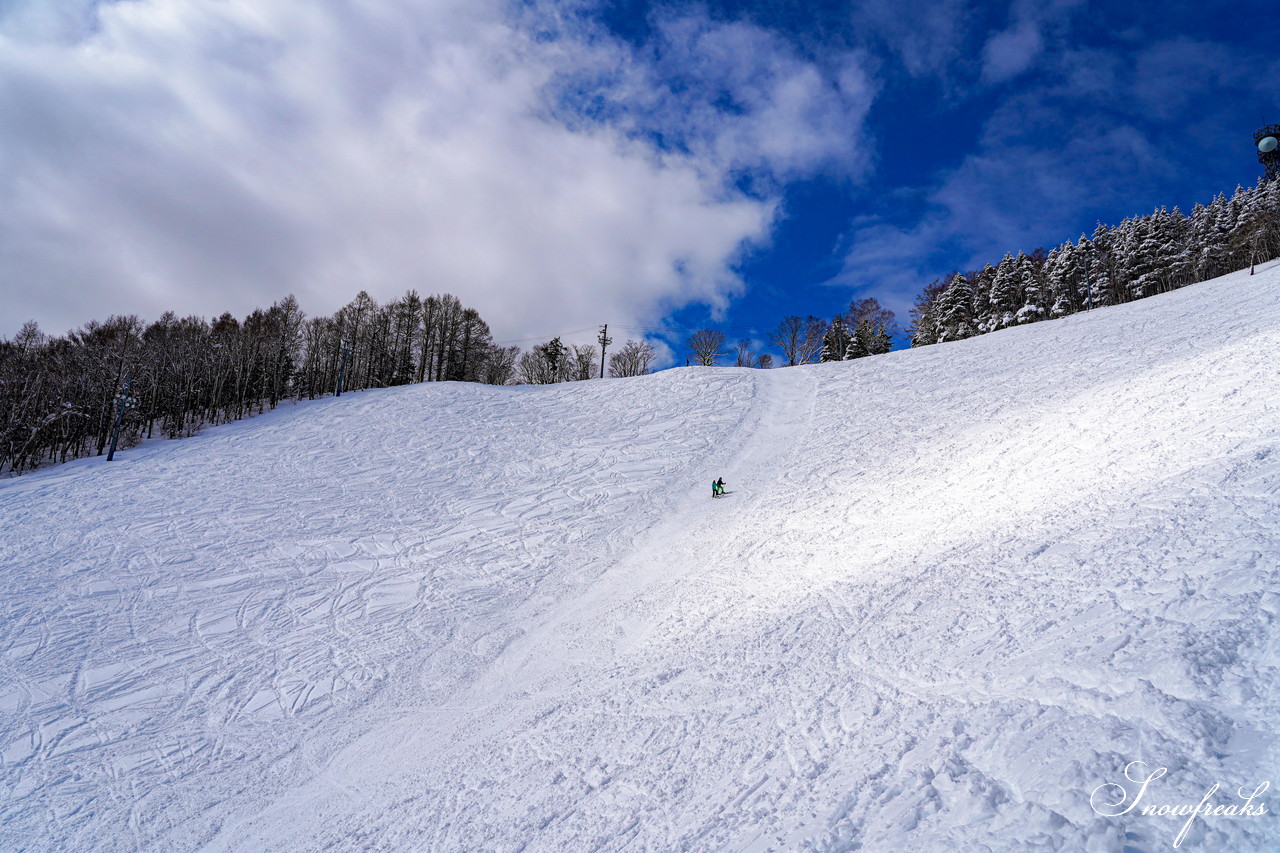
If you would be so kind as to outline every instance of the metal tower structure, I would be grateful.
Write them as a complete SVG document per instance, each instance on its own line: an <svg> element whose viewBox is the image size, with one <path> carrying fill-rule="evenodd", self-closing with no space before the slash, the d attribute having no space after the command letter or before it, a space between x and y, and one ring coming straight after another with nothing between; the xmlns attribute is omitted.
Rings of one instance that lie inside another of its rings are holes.
<svg viewBox="0 0 1280 853"><path fill-rule="evenodd" d="M1271 180L1280 177L1280 124L1270 124L1254 132L1254 140L1258 153L1258 160L1265 167L1265 180Z"/></svg>

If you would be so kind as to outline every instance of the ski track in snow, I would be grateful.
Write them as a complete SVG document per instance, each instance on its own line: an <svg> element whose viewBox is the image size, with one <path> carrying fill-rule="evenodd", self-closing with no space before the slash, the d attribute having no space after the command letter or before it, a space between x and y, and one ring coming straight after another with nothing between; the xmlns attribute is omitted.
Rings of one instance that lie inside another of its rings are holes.
<svg viewBox="0 0 1280 853"><path fill-rule="evenodd" d="M51 850L813 851L817 850L1169 850L1182 819L1095 814L1088 795L1135 760L1170 769L1154 802L1196 804L1214 782L1226 792L1273 779L1280 752L1280 583L1280 265L1131 304L946 345L847 363L770 371L683 369L634 380L499 389L447 383L368 392L302 404L176 442L145 445L109 465L90 458L0 483L0 849ZM1275 850L1280 830L1271 816L1196 820L1182 850ZM708 481L722 474L731 494L712 502Z"/></svg>

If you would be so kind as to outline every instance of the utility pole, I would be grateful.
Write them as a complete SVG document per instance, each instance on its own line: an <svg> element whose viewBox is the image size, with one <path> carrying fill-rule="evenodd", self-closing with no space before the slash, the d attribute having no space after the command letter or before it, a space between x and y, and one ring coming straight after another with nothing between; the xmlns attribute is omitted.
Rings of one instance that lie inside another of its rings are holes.
<svg viewBox="0 0 1280 853"><path fill-rule="evenodd" d="M600 378L604 379L606 347L612 343L612 339L607 336L607 323L602 326L599 334L598 341L601 345L602 349L600 373Z"/></svg>
<svg viewBox="0 0 1280 853"><path fill-rule="evenodd" d="M108 454L107 461L112 461L117 447L118 439L126 409L136 408L136 399L130 393L132 378L126 376L124 389L116 394L115 398L119 404L117 417Z"/></svg>

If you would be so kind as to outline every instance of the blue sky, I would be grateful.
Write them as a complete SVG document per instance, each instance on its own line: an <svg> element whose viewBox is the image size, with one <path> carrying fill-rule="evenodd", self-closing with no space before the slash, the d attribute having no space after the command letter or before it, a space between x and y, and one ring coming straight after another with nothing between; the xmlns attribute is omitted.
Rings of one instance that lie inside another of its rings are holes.
<svg viewBox="0 0 1280 853"><path fill-rule="evenodd" d="M860 2L663 4L582 0L371 0L362 4L217 3L12 0L0 7L0 286L0 335L11 335L27 317L56 333L111 313L245 313L293 291L311 314L330 313L362 288L384 301L405 291L452 292L481 311L500 341L593 340L592 327L609 321L616 340L650 329L680 364L679 329L710 325L760 342L786 313L831 316L855 297L875 296L905 319L913 295L933 277L1068 239L1161 205L1189 207L1258 177L1250 134L1260 123L1280 121L1280 26L1269 4Z"/></svg>
<svg viewBox="0 0 1280 853"><path fill-rule="evenodd" d="M854 180L820 171L783 188L783 209L766 250L751 254L741 268L750 289L722 315L725 326L763 330L781 313L832 314L853 296L876 296L897 310L905 327L910 299L926 282L953 269L973 269L1011 252L1048 248L1092 230L1097 220L1112 223L1163 205L1190 208L1259 175L1250 134L1262 121L1280 121L1280 64L1273 49L1280 34L1273 11L1263 3L854 4L825 3L799 11L796 4L757 2L706 6L714 19L750 20L782 34L815 58L848 49L861 51L878 87L863 130L871 166ZM617 1L602 13L614 31L636 40L651 39L651 5ZM698 305L677 315L686 326L714 321Z"/></svg>

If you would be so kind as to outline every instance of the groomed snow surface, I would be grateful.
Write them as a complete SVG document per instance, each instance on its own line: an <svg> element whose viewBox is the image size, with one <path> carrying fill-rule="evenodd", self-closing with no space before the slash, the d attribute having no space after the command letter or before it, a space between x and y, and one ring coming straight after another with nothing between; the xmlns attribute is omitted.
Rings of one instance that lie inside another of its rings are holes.
<svg viewBox="0 0 1280 853"><path fill-rule="evenodd" d="M1126 775L1168 771L1150 782L1139 805L1183 805L1236 803L1280 770L1280 265L1138 302L960 342L851 362L778 370L678 369L642 378L535 388L434 384L343 395L125 452L113 463L91 458L0 483L0 850L410 851L1148 851L1172 849L1185 817L1101 814ZM1280 792L1257 797L1268 814L1195 817L1180 850L1272 851L1280 841ZM731 493L713 502L709 482L720 475Z"/></svg>

